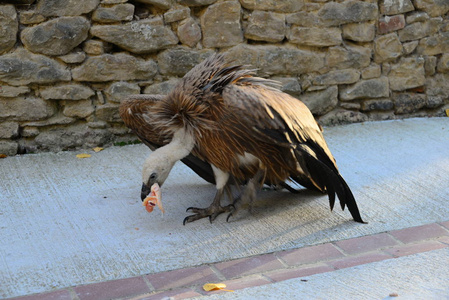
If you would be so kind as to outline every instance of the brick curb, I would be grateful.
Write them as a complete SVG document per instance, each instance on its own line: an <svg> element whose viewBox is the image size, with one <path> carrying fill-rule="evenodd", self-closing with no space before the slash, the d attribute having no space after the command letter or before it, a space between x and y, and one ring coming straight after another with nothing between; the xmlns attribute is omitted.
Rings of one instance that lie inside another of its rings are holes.
<svg viewBox="0 0 449 300"><path fill-rule="evenodd" d="M77 286L46 293L11 298L11 300L99 300L106 299L153 300L169 297L176 299L182 299L225 292L221 291L206 292L202 290L202 284L213 282L225 283L228 289L235 290L268 284L294 278L306 277L312 275L365 264L424 252L449 247L449 221L446 221L381 233L323 244L272 253L200 266L98 283Z"/></svg>

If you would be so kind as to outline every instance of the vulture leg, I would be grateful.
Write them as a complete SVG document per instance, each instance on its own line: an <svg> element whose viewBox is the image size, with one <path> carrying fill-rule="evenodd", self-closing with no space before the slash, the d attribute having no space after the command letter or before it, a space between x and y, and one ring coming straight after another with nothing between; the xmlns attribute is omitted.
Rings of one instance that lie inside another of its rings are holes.
<svg viewBox="0 0 449 300"><path fill-rule="evenodd" d="M228 195L232 195L230 188L229 180L230 174L219 169L213 165L211 165L214 173L216 183L217 191L213 201L209 207L203 208L190 207L185 211L190 211L195 214L188 216L184 219L183 224L184 224L198 220L202 218L209 217L210 223L220 214L225 212L229 212L234 210L234 205L232 204L225 206L221 206L221 200L223 197L225 190Z"/></svg>
<svg viewBox="0 0 449 300"><path fill-rule="evenodd" d="M254 176L248 182L246 187L243 192L241 196L235 199L233 205L235 209L231 211L228 215L226 220L229 221L229 218L237 213L239 207L249 205L249 208L251 211L253 202L256 198L256 194L258 190L262 187L263 183L263 179L265 175L266 169L260 168ZM240 206L237 206L238 202L240 202Z"/></svg>
<svg viewBox="0 0 449 300"><path fill-rule="evenodd" d="M213 201L209 207L205 208L190 207L185 210L195 213L192 215L188 216L184 219L183 224L189 223L206 217L209 217L210 222L214 221L218 215L225 212L229 212L234 210L234 205L232 204L223 207L220 203L224 193L226 191L228 195L232 195L229 184L224 187L220 189L218 189Z"/></svg>

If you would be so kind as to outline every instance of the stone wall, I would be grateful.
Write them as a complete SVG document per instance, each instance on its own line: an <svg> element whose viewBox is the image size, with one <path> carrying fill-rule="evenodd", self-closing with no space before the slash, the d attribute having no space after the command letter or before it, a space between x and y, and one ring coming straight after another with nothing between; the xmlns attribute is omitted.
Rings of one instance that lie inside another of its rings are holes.
<svg viewBox="0 0 449 300"><path fill-rule="evenodd" d="M303 100L323 125L418 116L440 116L449 106L449 2L438 0L327 1L323 0L85 0L16 0L0 2L0 153L9 155L39 151L55 151L106 145L135 139L124 126L118 115L118 105L125 95L143 93L167 93L188 70L216 50L229 52L236 62L253 66L261 76L280 80L283 90Z"/></svg>

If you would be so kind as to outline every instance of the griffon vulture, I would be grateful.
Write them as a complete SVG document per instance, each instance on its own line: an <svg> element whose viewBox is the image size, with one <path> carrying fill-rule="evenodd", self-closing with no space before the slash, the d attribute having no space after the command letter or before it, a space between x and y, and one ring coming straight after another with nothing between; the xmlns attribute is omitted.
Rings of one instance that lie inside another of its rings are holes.
<svg viewBox="0 0 449 300"><path fill-rule="evenodd" d="M307 188L327 193L332 210L337 196L343 209L347 206L354 220L363 223L353 194L338 170L335 161L311 112L301 101L275 88L276 82L253 76L255 71L246 69L239 65L228 65L223 54L214 54L190 70L167 96L135 95L122 102L120 109L120 114L126 125L134 131L143 142L153 150L144 163L142 175L142 200L149 194L153 185L157 183L162 186L176 161L181 160L201 177L217 186L217 194L208 208L187 208L194 213L184 219L184 224L206 217L212 221L221 213L228 212L228 219L235 213L237 202L251 202L255 199L257 190L264 184L284 187L293 192L297 191L288 185L285 181L292 181L300 184ZM230 184L245 184L243 192L232 204L223 207L220 202L227 192L230 198Z"/></svg>

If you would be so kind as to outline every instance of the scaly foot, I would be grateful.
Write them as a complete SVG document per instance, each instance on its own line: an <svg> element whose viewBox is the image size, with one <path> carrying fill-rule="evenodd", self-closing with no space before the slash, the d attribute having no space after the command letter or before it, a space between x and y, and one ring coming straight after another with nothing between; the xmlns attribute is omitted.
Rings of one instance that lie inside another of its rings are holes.
<svg viewBox="0 0 449 300"><path fill-rule="evenodd" d="M183 225L206 217L209 217L209 221L212 223L216 218L216 217L222 213L227 212L231 212L236 209L235 208L233 204L228 205L224 207L223 207L219 205L213 205L213 204L206 208L201 208L191 207L187 208L186 212L190 211L194 213L194 214L186 217L183 222Z"/></svg>

